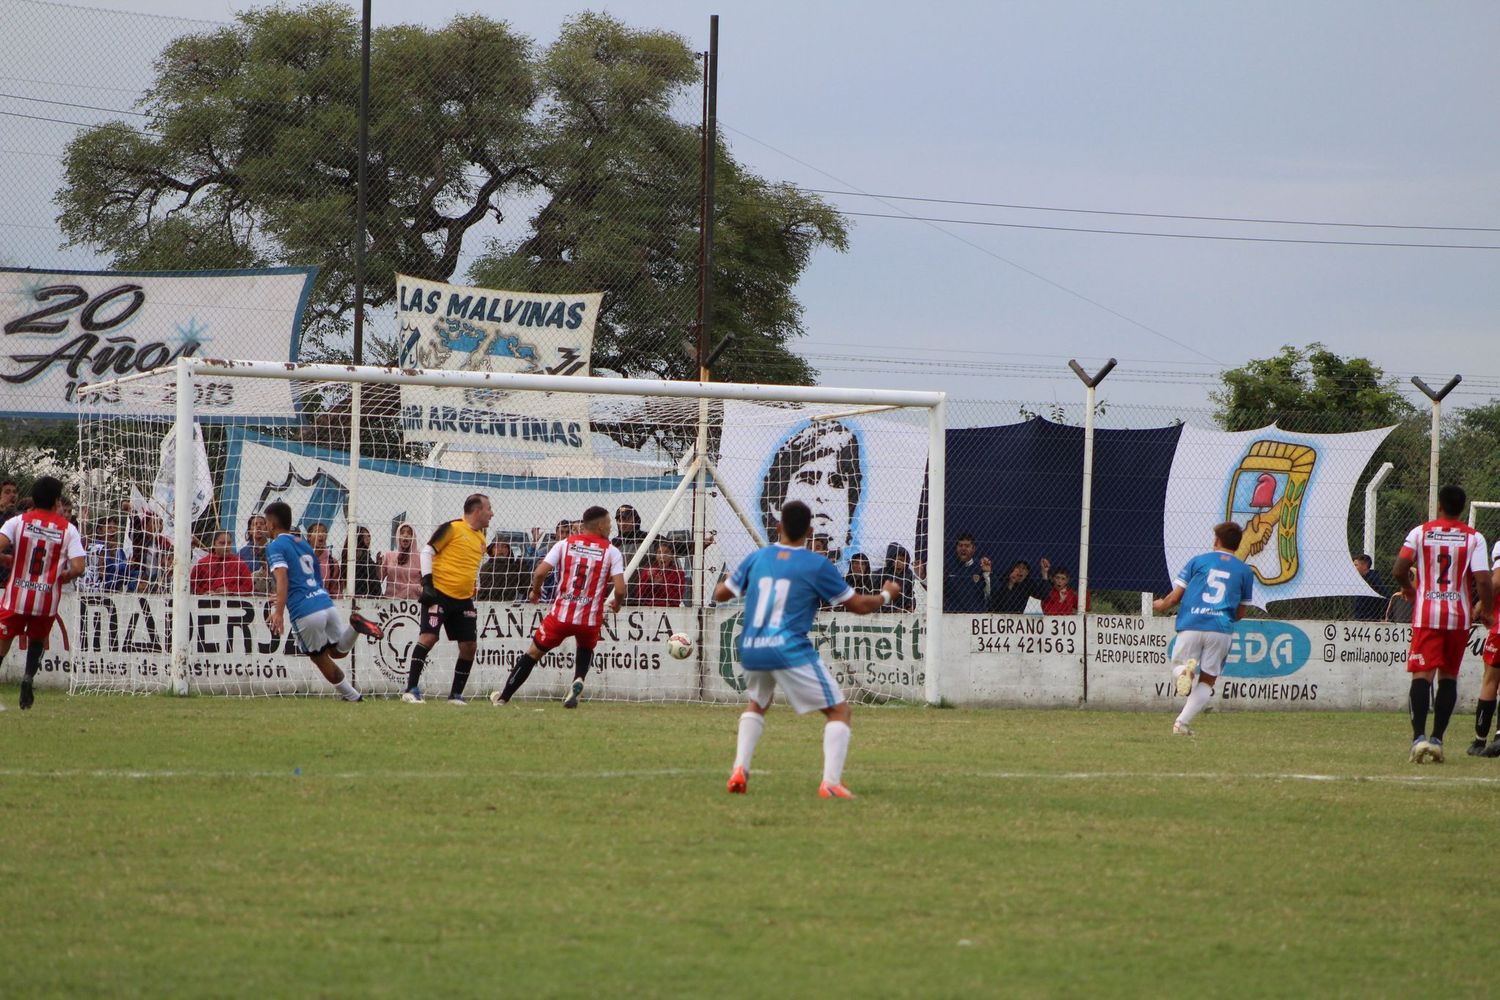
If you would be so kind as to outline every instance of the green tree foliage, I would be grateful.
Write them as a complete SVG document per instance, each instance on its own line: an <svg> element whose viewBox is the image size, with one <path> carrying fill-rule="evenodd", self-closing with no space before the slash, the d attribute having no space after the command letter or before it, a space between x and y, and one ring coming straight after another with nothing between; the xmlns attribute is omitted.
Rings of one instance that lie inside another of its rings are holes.
<svg viewBox="0 0 1500 1000"><path fill-rule="evenodd" d="M1217 407L1215 417L1226 430L1239 431L1275 423L1284 430L1308 432L1343 432L1369 429L1398 423L1414 414L1413 406L1398 392L1395 381L1365 357L1343 358L1316 342L1304 348L1285 346L1273 357L1254 360L1222 374L1224 388L1210 394Z"/></svg>
<svg viewBox="0 0 1500 1000"><path fill-rule="evenodd" d="M632 30L609 16L584 14L566 23L557 42L544 51L500 21L463 15L436 29L407 25L379 28L372 35L366 303L375 308L394 302L396 273L537 291L605 291L605 295L595 366L631 375L694 375L683 345L692 341L696 316L700 161L698 128L672 117L672 102L693 99L701 82L696 55L679 35ZM352 320L358 88L358 20L352 8L327 1L243 11L232 26L178 38L163 51L142 107L148 117L144 130L116 122L81 133L65 150L66 182L56 199L67 240L108 254L119 268L158 269L314 264L321 268L303 336L312 351L334 356ZM715 324L741 338L723 360L721 377L806 382L815 374L785 346L802 331L793 286L817 246L846 247L843 223L821 200L754 177L719 149ZM510 219L531 224L525 239L490 242L466 275L455 278L476 226Z"/></svg>

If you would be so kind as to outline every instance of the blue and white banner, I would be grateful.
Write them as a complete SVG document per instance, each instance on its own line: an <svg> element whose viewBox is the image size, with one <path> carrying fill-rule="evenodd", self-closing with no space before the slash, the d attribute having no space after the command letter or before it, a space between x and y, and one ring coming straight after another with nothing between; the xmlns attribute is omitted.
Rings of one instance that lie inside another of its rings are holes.
<svg viewBox="0 0 1500 1000"><path fill-rule="evenodd" d="M588 376L593 340L603 293L546 294L467 287L398 275L398 316L402 337L401 366L427 369ZM587 397L572 394L512 393L494 389L438 389L422 386L401 387L401 426L406 441L446 443L453 450L515 453L535 455L587 454L591 452Z"/></svg>
<svg viewBox="0 0 1500 1000"><path fill-rule="evenodd" d="M677 477L603 478L541 478L452 471L404 462L363 459L358 478L357 518L371 530L373 552L393 549L400 524L411 523L422 543L438 525L462 516L464 499L475 492L489 495L494 512L488 535L509 543L516 557L550 542L559 522L576 522L588 506L599 504L614 512L621 505L633 505L647 525L663 507L678 482ZM247 518L277 499L290 504L297 525L325 524L330 546L342 555L351 508L349 454L235 428L230 431L225 481L221 493L220 524L241 540Z"/></svg>
<svg viewBox="0 0 1500 1000"><path fill-rule="evenodd" d="M317 271L316 267L190 272L107 272L0 269L0 379L5 385L3 415L73 416L77 386L157 369L182 357L217 357L284 362L298 359L302 315ZM243 392L244 386L227 385L197 402L199 420L247 417L286 421L295 415L289 382L278 391ZM99 411L120 414L161 413L160 401L129 392L92 394L89 405Z"/></svg>
<svg viewBox="0 0 1500 1000"><path fill-rule="evenodd" d="M1255 603L1321 596L1372 596L1373 592L1353 569L1348 536L1351 497L1390 428L1346 434L1297 434L1271 426L1242 433L1177 425L1163 428L1096 431L1092 492L1090 556L1090 588L1164 591L1190 557L1211 548L1213 525L1231 519L1246 528L1242 554L1256 572ZM1038 419L1010 425L950 430L947 434L946 552L957 535L968 531L1001 571L1015 560L1026 559L1034 571L1042 558L1076 573L1079 550L1082 491L1083 429Z"/></svg>
<svg viewBox="0 0 1500 1000"><path fill-rule="evenodd" d="M888 557L900 556L909 566L918 556L918 519L924 491L928 438L926 423L919 424L877 415L815 419L821 408L728 401L724 403L718 485L737 500L767 541L774 541L782 505L797 499L807 504L813 513L812 535L844 573L857 553L865 556L877 574ZM731 570L759 545L721 497L712 510L727 568Z"/></svg>

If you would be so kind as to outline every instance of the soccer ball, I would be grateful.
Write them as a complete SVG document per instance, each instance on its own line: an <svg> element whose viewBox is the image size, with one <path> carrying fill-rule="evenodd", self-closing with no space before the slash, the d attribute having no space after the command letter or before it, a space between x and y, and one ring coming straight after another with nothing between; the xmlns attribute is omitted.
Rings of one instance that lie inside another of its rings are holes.
<svg viewBox="0 0 1500 1000"><path fill-rule="evenodd" d="M675 633L668 638L667 649L672 658L684 659L690 656L693 650L692 640L686 635L681 633Z"/></svg>

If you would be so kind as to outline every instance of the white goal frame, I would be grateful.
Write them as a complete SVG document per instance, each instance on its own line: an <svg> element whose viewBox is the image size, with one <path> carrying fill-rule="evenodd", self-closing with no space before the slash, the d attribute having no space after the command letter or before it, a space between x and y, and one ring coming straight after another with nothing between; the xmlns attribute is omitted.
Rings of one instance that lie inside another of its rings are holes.
<svg viewBox="0 0 1500 1000"><path fill-rule="evenodd" d="M175 375L175 425L178 441L191 440L194 417L193 380L200 376L349 383L353 386L351 405L351 478L357 475L360 391L361 384L419 385L440 388L467 388L605 396L661 397L703 400L696 445L682 463L682 481L671 502L679 503L695 481L700 491L714 467L707 453L707 400L725 400L832 405L846 408L818 419L859 415L897 408L925 409L928 427L927 505L926 652L924 659L924 698L932 706L941 702L942 629L946 452L945 392L653 380L219 359L182 358L171 366L79 387L80 398L140 379ZM189 656L193 454L191 447L175 448L174 522L170 677L174 693L186 694ZM759 538L741 504L719 482L718 486L738 518ZM694 518L694 544L700 556L704 542L702 519ZM641 545L627 570L634 571L648 547ZM667 520L664 512L648 530L648 540Z"/></svg>

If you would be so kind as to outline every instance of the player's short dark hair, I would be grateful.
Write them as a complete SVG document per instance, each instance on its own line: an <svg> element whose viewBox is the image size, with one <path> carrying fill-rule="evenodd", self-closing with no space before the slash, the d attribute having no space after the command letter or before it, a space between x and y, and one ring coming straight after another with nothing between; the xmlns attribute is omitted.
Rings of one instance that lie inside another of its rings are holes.
<svg viewBox="0 0 1500 1000"><path fill-rule="evenodd" d="M32 485L31 496L34 507L40 509L52 509L61 497L64 488L62 482L54 476L44 476L35 480Z"/></svg>
<svg viewBox="0 0 1500 1000"><path fill-rule="evenodd" d="M1243 535L1243 529L1236 522L1227 521L1214 526L1214 537L1222 547L1231 551L1238 551Z"/></svg>
<svg viewBox="0 0 1500 1000"><path fill-rule="evenodd" d="M468 495L464 502L463 511L465 515L473 512L481 507L484 501L488 499L487 495L479 493Z"/></svg>
<svg viewBox="0 0 1500 1000"><path fill-rule="evenodd" d="M1467 493L1462 487L1455 484L1449 484L1440 488L1438 492L1438 506L1441 511L1455 518L1459 517L1467 504Z"/></svg>
<svg viewBox="0 0 1500 1000"><path fill-rule="evenodd" d="M609 512L606 508L596 505L592 505L583 512L582 523L587 524L597 521L598 519L608 517Z"/></svg>
<svg viewBox="0 0 1500 1000"><path fill-rule="evenodd" d="M799 501L793 501L781 507L780 525L788 540L792 542L800 542L806 538L810 529L812 516L810 509L807 505Z"/></svg>
<svg viewBox="0 0 1500 1000"><path fill-rule="evenodd" d="M266 506L263 512L268 521L274 524L283 531L290 529L292 522L292 514L290 506L283 501L274 501Z"/></svg>

